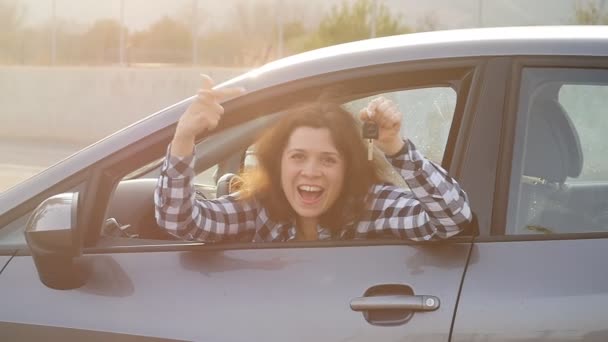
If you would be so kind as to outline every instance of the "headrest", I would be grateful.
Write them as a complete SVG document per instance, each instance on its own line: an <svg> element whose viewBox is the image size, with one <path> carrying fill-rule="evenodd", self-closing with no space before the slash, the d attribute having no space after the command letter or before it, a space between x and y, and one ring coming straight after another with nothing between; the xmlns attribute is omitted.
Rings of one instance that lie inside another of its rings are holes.
<svg viewBox="0 0 608 342"><path fill-rule="evenodd" d="M220 177L217 183L216 191L216 195L218 198L226 195L231 194L239 190L243 184L243 181L240 176L232 173L226 173Z"/></svg>
<svg viewBox="0 0 608 342"><path fill-rule="evenodd" d="M524 175L541 178L548 181L562 183L569 177L578 177L582 169L583 157L579 137L573 124L561 104L557 101L558 87L547 87L533 97L530 105L524 168Z"/></svg>

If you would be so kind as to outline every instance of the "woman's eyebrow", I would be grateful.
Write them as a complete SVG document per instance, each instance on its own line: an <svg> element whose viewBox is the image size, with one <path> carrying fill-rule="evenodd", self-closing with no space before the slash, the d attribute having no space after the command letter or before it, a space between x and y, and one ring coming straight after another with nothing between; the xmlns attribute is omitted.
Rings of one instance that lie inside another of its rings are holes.
<svg viewBox="0 0 608 342"><path fill-rule="evenodd" d="M321 152L322 154L327 155L331 155L338 156L339 158L340 154L340 153L336 151L337 152L331 151L324 151L326 152Z"/></svg>
<svg viewBox="0 0 608 342"><path fill-rule="evenodd" d="M287 152L291 153L292 152L297 152L306 153L310 151L304 148L292 148L287 150ZM337 151L322 151L321 154L326 155L331 155L339 157L342 155Z"/></svg>
<svg viewBox="0 0 608 342"><path fill-rule="evenodd" d="M323 152L320 154L324 157L331 157L335 158L339 160L343 160L343 159L342 155L338 152Z"/></svg>

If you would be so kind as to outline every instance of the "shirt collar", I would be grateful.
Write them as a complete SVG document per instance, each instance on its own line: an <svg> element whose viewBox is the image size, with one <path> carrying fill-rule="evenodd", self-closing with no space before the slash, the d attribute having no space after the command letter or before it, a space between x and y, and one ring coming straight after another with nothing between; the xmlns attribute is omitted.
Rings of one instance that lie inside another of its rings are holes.
<svg viewBox="0 0 608 342"><path fill-rule="evenodd" d="M319 224L317 226L317 232L318 240L330 240L332 236L331 233L330 229L323 227ZM293 224L289 227L288 232L288 241L292 241L296 240L297 234L297 232L295 224Z"/></svg>

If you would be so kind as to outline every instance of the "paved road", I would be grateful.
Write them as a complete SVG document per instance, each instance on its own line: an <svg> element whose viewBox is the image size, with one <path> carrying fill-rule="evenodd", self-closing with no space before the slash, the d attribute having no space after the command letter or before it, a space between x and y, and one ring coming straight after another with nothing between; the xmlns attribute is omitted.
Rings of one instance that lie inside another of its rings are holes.
<svg viewBox="0 0 608 342"><path fill-rule="evenodd" d="M82 147L70 144L42 142L0 139L0 192L4 191L11 187L36 174L48 167L72 154Z"/></svg>

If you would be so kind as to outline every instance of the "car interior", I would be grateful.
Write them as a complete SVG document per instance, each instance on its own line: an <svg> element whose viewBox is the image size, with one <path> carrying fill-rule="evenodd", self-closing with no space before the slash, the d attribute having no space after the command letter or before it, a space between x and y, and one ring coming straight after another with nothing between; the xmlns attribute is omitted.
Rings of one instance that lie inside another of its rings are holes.
<svg viewBox="0 0 608 342"><path fill-rule="evenodd" d="M597 219L599 211L608 209L602 204L608 191L608 187L591 184L566 182L570 179L576 179L582 172L584 160L580 138L576 128L565 109L558 101L559 91L564 83L549 83L539 87L532 95L529 107L526 139L524 144L523 171L521 178L519 199L517 207L517 221L514 234L547 234L595 232L606 230L607 223Z"/></svg>
<svg viewBox="0 0 608 342"><path fill-rule="evenodd" d="M105 225L102 231L102 238L119 238L159 240L176 240L176 238L158 226L155 220L153 196L161 166L164 156L126 176L118 185L114 192L107 211ZM215 198L226 194L236 189L230 187L243 164L247 148L251 146L261 131L273 123L283 112L273 114L261 117L210 136L198 143L195 152L197 156L195 167L195 171L197 175L206 170L214 170L211 176L215 185L202 184L195 179L196 195L201 198Z"/></svg>

